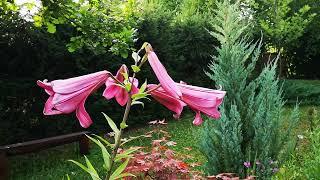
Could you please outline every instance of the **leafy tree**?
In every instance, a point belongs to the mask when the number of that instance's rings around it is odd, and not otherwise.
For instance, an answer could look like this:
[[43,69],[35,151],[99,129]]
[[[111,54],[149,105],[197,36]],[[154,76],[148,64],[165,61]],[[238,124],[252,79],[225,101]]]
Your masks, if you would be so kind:
[[238,3],[230,4],[228,0],[217,3],[216,17],[213,26],[214,30],[209,33],[221,43],[220,47],[217,47],[218,54],[209,66],[210,71],[206,74],[217,84],[220,85],[227,91],[227,95],[223,103],[221,110],[221,117],[218,121],[210,120],[206,121],[203,131],[203,140],[200,145],[200,148],[207,159],[206,169],[208,174],[212,175],[223,172],[233,172],[237,173],[243,177],[246,175],[256,175],[260,178],[270,178],[272,174],[272,168],[276,168],[269,161],[277,161],[281,163],[292,149],[292,144],[295,139],[290,139],[291,131],[295,126],[298,119],[298,113],[297,108],[293,111],[290,119],[284,119],[281,113],[284,103],[282,99],[282,92],[279,86],[279,82],[276,76],[276,62],[271,63],[264,68],[261,73],[256,76],[253,72],[260,55],[262,40],[252,43],[249,41],[247,32],[250,25],[243,22],[241,15],[241,11]]
[[316,14],[312,13],[308,13],[311,7],[307,4],[300,4],[300,6],[292,9],[292,5],[300,0],[249,0],[250,8],[255,19],[257,28],[256,32],[262,30],[265,37],[265,43],[267,51],[277,54],[281,52],[281,55],[279,59],[279,76],[282,77],[283,70],[283,66],[286,65],[285,61],[281,57],[285,55],[288,50],[288,46],[289,46],[296,40],[303,35],[305,29],[312,20]]
[[288,62],[291,62],[288,66],[290,70],[288,74],[290,78],[318,79],[320,78],[320,74],[318,70],[320,63],[319,59],[320,57],[320,35],[319,31],[320,27],[320,8],[318,0],[299,0],[291,5],[292,9],[297,9],[304,4],[307,4],[312,8],[308,11],[316,15],[308,25],[303,33],[303,35],[290,44],[289,44],[287,48],[287,52]]
[[97,54],[103,54],[109,51],[116,55],[120,55],[125,59],[128,55],[128,51],[132,49],[136,32],[136,26],[139,19],[138,3],[134,0],[125,1],[119,0],[108,0],[90,1],[78,0],[80,1],[66,0],[60,1],[42,0],[43,7],[39,13],[33,17],[34,24],[39,27],[44,25],[49,33],[55,33],[60,26],[63,25],[69,27],[72,33],[72,37],[67,45],[68,49],[71,53],[84,47]]

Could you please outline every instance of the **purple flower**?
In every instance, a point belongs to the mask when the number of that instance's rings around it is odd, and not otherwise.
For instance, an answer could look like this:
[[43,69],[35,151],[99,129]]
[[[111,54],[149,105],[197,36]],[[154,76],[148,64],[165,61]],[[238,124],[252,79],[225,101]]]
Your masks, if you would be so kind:
[[250,162],[245,162],[243,163],[246,168],[250,168],[251,164]]

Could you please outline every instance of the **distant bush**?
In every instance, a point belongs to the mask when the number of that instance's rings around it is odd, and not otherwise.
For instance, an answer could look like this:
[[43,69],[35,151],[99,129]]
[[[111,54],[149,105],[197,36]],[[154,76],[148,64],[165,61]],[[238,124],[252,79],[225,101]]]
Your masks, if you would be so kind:
[[204,64],[208,64],[211,60],[211,51],[216,42],[210,35],[206,29],[211,27],[208,21],[207,21],[210,15],[200,9],[201,4],[195,3],[190,3],[191,6],[185,7],[187,2],[181,3],[177,5],[176,9],[173,10],[171,6],[168,7],[165,0],[159,0],[159,3],[150,3],[145,7],[145,11],[143,15],[143,19],[138,29],[139,43],[144,42],[150,42],[155,48],[155,50],[165,66],[172,76],[174,80],[178,82],[182,79],[185,79],[187,83],[198,85],[212,85],[204,73],[205,68]]
[[293,104],[297,102],[297,101],[301,103],[301,104],[305,104],[320,105],[320,81],[318,80],[283,80],[284,99],[287,100],[287,104]]

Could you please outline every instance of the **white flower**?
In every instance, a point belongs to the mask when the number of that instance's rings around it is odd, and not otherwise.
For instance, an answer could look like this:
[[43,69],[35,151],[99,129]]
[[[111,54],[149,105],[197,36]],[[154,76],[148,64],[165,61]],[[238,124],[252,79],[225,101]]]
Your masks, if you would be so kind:
[[304,136],[303,135],[297,135],[298,139],[302,139],[300,140],[304,139]]

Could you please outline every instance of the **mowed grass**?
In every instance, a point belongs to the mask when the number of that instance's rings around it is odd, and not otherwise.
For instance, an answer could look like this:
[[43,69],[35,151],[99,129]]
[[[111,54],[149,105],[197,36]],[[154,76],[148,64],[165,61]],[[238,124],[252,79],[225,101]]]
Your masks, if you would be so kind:
[[[79,180],[86,179],[90,179],[90,176],[78,167],[67,160],[72,159],[84,163],[84,159],[78,152],[78,145],[76,143],[58,147],[36,153],[20,156],[10,157],[11,173],[11,179],[16,180],[51,180],[63,179],[67,173],[71,177],[69,178]],[[162,129],[169,132],[171,136],[170,140],[176,142],[178,145],[171,147],[178,154],[187,154],[193,156],[195,161],[202,163],[205,163],[205,158],[201,153],[197,147],[201,138],[201,127],[192,126],[193,114],[183,116],[181,120],[177,120],[169,119],[167,126],[161,126]],[[305,135],[310,128],[310,117],[309,112],[312,106],[304,106],[300,108],[300,120],[299,127],[296,128],[296,135],[300,134]],[[99,172],[103,172],[102,166],[102,162],[100,150],[97,146],[92,145],[91,151],[88,157],[92,163],[96,167]],[[146,125],[144,127],[132,129],[125,133],[125,137],[141,135],[155,128],[154,126]],[[127,146],[141,146],[145,147],[150,146],[152,138],[140,138],[127,144]],[[310,144],[307,140],[302,140],[298,142],[297,151],[300,153],[307,151]],[[283,112],[285,117],[289,117],[292,107],[286,107]],[[315,108],[320,112],[320,106]],[[190,151],[184,148],[187,147],[191,148]]]
[[[54,148],[31,154],[12,157],[9,159],[11,167],[11,179],[16,180],[52,180],[63,179],[68,174],[70,178],[79,180],[86,179],[90,179],[90,176],[84,172],[77,166],[72,163],[67,161],[71,159],[84,163],[84,159],[78,152],[78,147],[77,143],[67,145]],[[205,159],[200,152],[197,147],[200,137],[200,133],[201,127],[192,126],[193,115],[186,115],[186,116],[177,121],[172,119],[168,121],[168,124],[164,126],[160,126],[162,129],[169,132],[171,136],[170,140],[176,142],[177,146],[172,146],[172,149],[178,153],[188,154],[194,157],[199,162],[204,162]],[[91,145],[90,155],[87,156],[95,166],[99,172],[103,172],[102,165],[102,160],[100,150],[96,145]],[[141,135],[155,128],[154,126],[148,125],[144,127],[132,129],[125,133],[125,137]],[[152,138],[141,138],[130,142],[126,146],[150,146]],[[183,148],[185,147],[191,147],[190,151]]]

